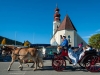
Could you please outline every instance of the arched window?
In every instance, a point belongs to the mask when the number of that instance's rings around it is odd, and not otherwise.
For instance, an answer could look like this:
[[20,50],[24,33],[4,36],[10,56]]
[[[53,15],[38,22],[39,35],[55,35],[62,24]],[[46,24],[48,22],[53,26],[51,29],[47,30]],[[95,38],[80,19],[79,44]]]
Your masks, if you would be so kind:
[[60,35],[60,39],[62,39],[62,35]]
[[68,42],[70,43],[71,42],[71,38],[69,34],[68,36]]
[[57,30],[59,26],[57,24]]

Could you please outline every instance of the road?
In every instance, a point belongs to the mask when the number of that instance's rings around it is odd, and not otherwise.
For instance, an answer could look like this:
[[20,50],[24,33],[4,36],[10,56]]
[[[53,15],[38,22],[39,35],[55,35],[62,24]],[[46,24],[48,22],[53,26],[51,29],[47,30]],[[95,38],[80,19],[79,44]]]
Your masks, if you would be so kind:
[[[68,64],[68,61],[67,64],[68,66],[65,68],[67,69],[61,72],[58,72],[53,69],[51,65],[51,60],[44,60],[44,68],[42,69],[38,69],[37,71],[33,71],[33,69],[29,67],[27,67],[27,66],[23,64],[24,68],[23,67],[23,71],[20,71],[18,67],[19,65],[19,63],[18,62],[14,62],[14,64],[12,66],[11,71],[7,71],[8,65],[9,67],[10,62],[0,62],[0,75],[96,75],[94,74],[99,75],[100,75],[100,72],[95,73],[87,71],[86,69],[81,69],[77,68],[79,69],[74,69],[72,68],[72,64]],[[30,67],[32,64],[33,63],[29,63]]]

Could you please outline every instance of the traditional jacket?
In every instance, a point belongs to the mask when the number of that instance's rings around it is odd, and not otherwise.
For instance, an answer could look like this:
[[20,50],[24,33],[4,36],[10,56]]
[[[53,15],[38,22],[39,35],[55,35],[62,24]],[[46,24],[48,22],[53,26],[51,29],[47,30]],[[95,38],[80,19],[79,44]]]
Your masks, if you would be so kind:
[[60,45],[61,46],[69,47],[68,46],[68,40],[66,39],[64,39]]

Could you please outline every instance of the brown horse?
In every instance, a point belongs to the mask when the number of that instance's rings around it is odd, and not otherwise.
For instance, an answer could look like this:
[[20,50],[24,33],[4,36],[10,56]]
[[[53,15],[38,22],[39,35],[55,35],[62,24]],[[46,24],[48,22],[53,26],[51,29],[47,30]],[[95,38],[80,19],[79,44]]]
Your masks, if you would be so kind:
[[41,63],[41,67],[43,67],[43,63],[42,58],[40,51],[39,51],[35,48],[20,48],[12,46],[3,46],[2,48],[3,50],[7,50],[7,49],[11,50],[12,54],[12,60],[8,68],[8,72],[11,68],[11,66],[15,60],[19,60],[20,66],[19,68],[22,70],[23,68],[22,64],[26,62],[24,61],[27,60],[31,59],[35,62],[32,62],[35,64],[35,68],[32,70],[36,70],[37,69],[37,65],[38,65],[40,61]]

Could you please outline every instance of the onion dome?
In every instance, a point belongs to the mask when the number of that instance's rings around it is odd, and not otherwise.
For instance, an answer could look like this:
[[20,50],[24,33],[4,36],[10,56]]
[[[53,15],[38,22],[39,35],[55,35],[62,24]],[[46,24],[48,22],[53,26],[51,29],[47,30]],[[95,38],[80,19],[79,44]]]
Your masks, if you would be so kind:
[[55,10],[55,11],[59,11],[59,10],[58,6]]
[[59,13],[55,13],[54,16],[55,17],[60,17],[60,14]]
[[54,17],[54,21],[60,21],[60,17],[61,15],[59,13],[59,9],[57,4],[56,7]]

